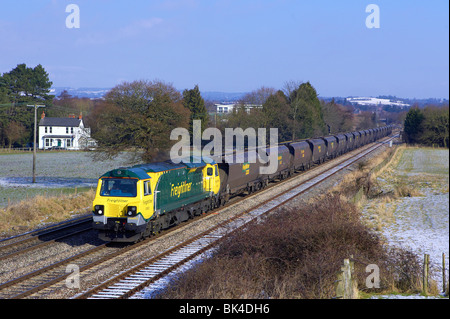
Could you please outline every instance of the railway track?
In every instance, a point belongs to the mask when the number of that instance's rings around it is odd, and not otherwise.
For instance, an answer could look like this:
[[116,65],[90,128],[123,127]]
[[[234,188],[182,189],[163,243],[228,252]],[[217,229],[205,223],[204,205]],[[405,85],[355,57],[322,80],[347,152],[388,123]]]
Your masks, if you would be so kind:
[[[380,147],[381,143],[376,144],[366,148],[351,158],[336,164],[331,169],[310,178],[299,185],[295,185],[271,198],[264,201],[249,209],[236,214],[233,218],[226,220],[207,230],[167,250],[162,253],[127,270],[95,287],[76,296],[75,298],[106,299],[129,298],[145,288],[152,290],[151,285],[163,278],[193,259],[197,256],[207,251],[212,249],[219,243],[229,234],[243,227],[248,223],[264,216],[290,201],[331,177]],[[384,141],[385,143],[394,138],[392,137]]]
[[[9,237],[0,239],[0,256],[8,249],[17,245],[23,244],[37,239],[46,240],[51,239],[52,236],[56,237],[65,231],[70,231],[72,228],[92,222],[92,218],[91,214],[90,214],[68,220],[47,226],[23,233]],[[86,206],[85,210],[89,210],[91,208]]]
[[[64,282],[66,278],[70,276],[71,272],[67,270],[69,265],[76,265],[80,272],[89,270],[97,266],[121,255],[138,250],[140,246],[147,245],[161,235],[159,235],[132,245],[120,243],[104,243],[100,245],[51,264],[33,271],[4,283],[0,284],[0,299],[19,299],[28,297],[35,298],[45,297],[48,292],[46,290],[51,286],[58,283]],[[188,222],[164,232],[165,235],[189,224]],[[21,251],[4,256],[9,257],[32,249],[26,249]],[[29,248],[43,247],[47,243],[42,243]],[[68,235],[62,237],[79,234],[83,231],[74,232]],[[208,216],[210,214],[205,214],[204,217]]]
[[[106,298],[118,297],[125,298],[155,282],[158,278],[162,278],[202,253],[214,247],[227,233],[270,211],[259,212],[258,208],[273,202],[276,198],[273,198],[220,223],[181,243],[166,249],[164,253],[145,258],[129,267],[129,271],[122,273],[120,277],[115,277],[79,295],[78,298],[85,298],[91,296]],[[184,223],[167,231],[160,235],[130,246],[108,244],[100,245],[56,262],[50,265],[38,268],[24,275],[0,284],[0,298],[43,298],[64,286],[65,280],[69,275],[66,268],[69,264],[77,265],[81,274],[92,272],[105,267],[104,265],[128,254],[132,256],[137,254],[140,250],[159,238],[195,222],[202,224],[201,219],[223,215],[218,213],[229,206],[225,206],[203,216]],[[50,243],[61,240],[70,236],[76,236],[88,230],[91,218],[89,217],[48,229],[43,229],[0,241],[0,261],[10,259],[14,260],[18,255],[41,248]],[[291,178],[250,196],[230,202],[231,206],[247,200],[251,202],[253,196],[289,182]],[[103,289],[117,289],[109,287],[115,285],[124,279],[127,284],[118,284],[122,288],[119,294],[110,292],[99,292]],[[316,170],[321,171],[324,166],[320,165],[306,172],[312,173]],[[36,238],[46,238],[46,242],[36,241]],[[309,185],[314,178],[310,178],[304,185]],[[282,203],[288,199],[278,196]],[[126,272],[134,279],[126,279]],[[366,149],[376,149],[376,145]]]
[[11,237],[0,241],[0,261],[7,259],[12,258],[24,253],[53,244],[58,241],[61,241],[67,238],[81,234],[88,231],[92,230],[92,220],[91,216],[88,216],[69,221],[58,225],[38,230],[17,236]]

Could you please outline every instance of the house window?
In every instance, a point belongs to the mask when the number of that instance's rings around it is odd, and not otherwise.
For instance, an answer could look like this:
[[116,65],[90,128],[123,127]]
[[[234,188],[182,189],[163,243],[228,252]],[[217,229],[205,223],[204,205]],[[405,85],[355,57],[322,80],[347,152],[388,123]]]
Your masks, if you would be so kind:
[[66,134],[70,133],[69,132],[69,128],[67,126],[66,128]]
[[52,127],[49,127],[49,133],[52,133]]
[[45,133],[48,133],[48,127],[45,127]]
[[71,147],[72,146],[71,143],[71,139],[67,139],[66,142],[66,147]]
[[50,139],[45,139],[45,146],[48,147],[50,146]]
[[74,132],[74,128],[72,126],[71,128],[71,134],[75,133]]

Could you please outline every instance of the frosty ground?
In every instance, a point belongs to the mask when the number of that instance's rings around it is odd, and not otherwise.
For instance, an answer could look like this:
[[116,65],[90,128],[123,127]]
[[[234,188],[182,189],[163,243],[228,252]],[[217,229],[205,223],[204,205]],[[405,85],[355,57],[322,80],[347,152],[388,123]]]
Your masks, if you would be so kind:
[[404,148],[398,151],[398,157],[377,179],[377,185],[384,194],[394,193],[395,189],[402,188],[407,189],[406,194],[393,200],[387,200],[383,198],[372,200],[366,205],[363,212],[364,216],[370,220],[377,220],[377,227],[390,246],[400,246],[410,250],[422,258],[424,254],[429,254],[433,273],[433,279],[437,281],[440,291],[442,287],[442,253],[445,253],[447,269],[448,269],[449,260],[449,151],[445,149],[419,148]]
[[37,158],[36,183],[32,185],[32,153],[10,154],[4,154],[0,155],[0,207],[28,198],[38,195],[57,195],[61,193],[67,193],[74,192],[75,187],[82,191],[96,186],[98,177],[110,170],[118,167],[127,165],[127,158],[123,155],[114,160],[100,161],[94,161],[91,152],[49,152],[47,153],[38,153]]

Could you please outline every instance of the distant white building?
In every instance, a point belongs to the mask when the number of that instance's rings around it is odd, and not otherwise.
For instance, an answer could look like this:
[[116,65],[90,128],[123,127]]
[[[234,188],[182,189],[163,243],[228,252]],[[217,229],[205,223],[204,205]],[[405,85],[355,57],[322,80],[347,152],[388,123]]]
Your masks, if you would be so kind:
[[[231,104],[215,104],[217,112],[217,113],[221,114],[225,114],[232,113],[235,108],[241,106],[238,104],[235,103]],[[261,108],[262,106],[263,105],[245,104],[245,108],[248,114],[249,112],[250,114],[250,110],[254,108]]]
[[66,118],[45,117],[45,112],[43,112],[39,124],[39,130],[38,134],[39,138],[39,149],[50,149],[54,148],[72,150],[78,150],[88,148],[92,148],[96,146],[96,142],[91,137],[90,128],[86,128],[84,125],[81,113],[78,118],[74,116]]
[[378,98],[368,97],[352,97],[350,98],[346,98],[347,101],[354,104],[372,106],[373,106],[394,105],[403,108],[411,106],[408,104],[402,103],[402,101],[392,101],[389,99]]

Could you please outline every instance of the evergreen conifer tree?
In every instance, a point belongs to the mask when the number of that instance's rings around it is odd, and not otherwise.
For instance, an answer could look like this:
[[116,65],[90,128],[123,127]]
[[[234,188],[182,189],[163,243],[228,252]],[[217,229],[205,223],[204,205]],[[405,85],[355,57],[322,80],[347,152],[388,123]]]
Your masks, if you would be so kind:
[[201,120],[201,125],[202,133],[208,125],[208,113],[206,109],[204,100],[201,95],[197,84],[194,89],[188,90],[187,89],[183,91],[183,105],[191,112],[190,116],[189,127],[189,131],[191,132],[191,136],[193,136],[193,120]]

